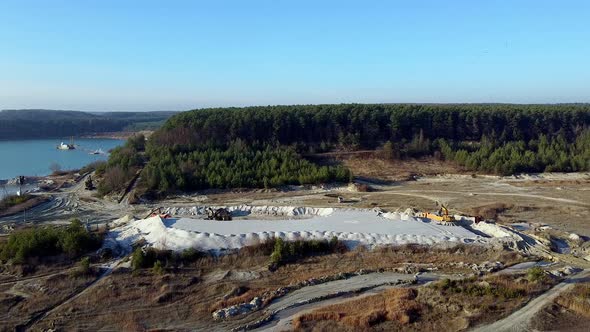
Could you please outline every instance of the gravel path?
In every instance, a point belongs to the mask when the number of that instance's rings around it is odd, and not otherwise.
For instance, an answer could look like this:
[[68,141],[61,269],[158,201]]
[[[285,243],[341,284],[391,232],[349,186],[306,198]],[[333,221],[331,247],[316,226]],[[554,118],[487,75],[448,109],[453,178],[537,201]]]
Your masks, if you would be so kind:
[[490,332],[519,331],[529,331],[530,329],[529,325],[531,320],[541,309],[554,300],[557,296],[573,287],[577,283],[590,281],[590,270],[584,270],[583,272],[569,277],[546,292],[531,301],[525,306],[519,310],[513,313],[509,316],[492,324],[474,329],[475,332]]
[[[428,273],[422,274],[417,277],[411,274],[405,274],[390,272],[384,272],[357,276],[347,279],[339,280],[313,286],[304,287],[289,294],[272,303],[264,311],[275,315],[270,322],[268,322],[254,331],[279,331],[288,329],[292,318],[300,313],[328,305],[378,293],[378,292],[391,287],[398,287],[416,279],[419,283],[424,283],[439,279],[444,276]],[[392,285],[397,282],[402,282],[401,285]],[[320,299],[317,301],[307,302],[315,299]]]
[[377,294],[390,288],[398,287],[400,286],[380,286],[361,293],[334,298],[307,304],[284,310],[276,314],[273,320],[268,324],[252,331],[289,331],[293,329],[292,320],[297,316],[314,310],[321,307],[359,299],[369,296]]

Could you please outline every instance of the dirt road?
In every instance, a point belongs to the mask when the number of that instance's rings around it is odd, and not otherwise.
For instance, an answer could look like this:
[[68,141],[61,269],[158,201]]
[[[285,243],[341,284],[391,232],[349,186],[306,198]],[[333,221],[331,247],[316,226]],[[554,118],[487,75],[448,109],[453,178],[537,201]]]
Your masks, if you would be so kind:
[[341,301],[348,300],[362,296],[370,295],[387,288],[398,287],[409,284],[415,280],[419,283],[424,283],[439,279],[445,276],[428,273],[415,276],[411,274],[405,274],[390,272],[385,272],[356,276],[348,279],[333,281],[318,285],[305,287],[291,293],[270,304],[264,311],[267,312],[273,316],[272,320],[255,330],[258,331],[281,331],[287,329],[293,317],[303,312]]
[[584,270],[584,271],[576,275],[569,277],[548,291],[534,299],[521,309],[513,313],[509,316],[492,324],[474,329],[473,332],[489,332],[518,331],[527,331],[531,330],[529,326],[532,318],[545,306],[553,301],[557,296],[573,287],[577,283],[590,281],[590,270]]
[[104,269],[102,273],[95,279],[88,284],[82,289],[78,292],[73,293],[61,302],[38,313],[28,322],[23,326],[17,326],[16,329],[18,331],[26,331],[30,329],[38,322],[42,320],[51,314],[58,311],[64,305],[73,301],[89,291],[94,287],[95,287],[106,277],[111,274],[116,267],[122,262],[124,258],[120,258],[107,263],[103,264],[102,268]]
[[7,223],[14,223],[21,224],[26,222],[43,223],[49,222],[53,223],[58,222],[67,223],[70,219],[75,218],[79,219],[83,222],[93,224],[109,222],[127,214],[133,214],[137,209],[146,211],[150,208],[144,206],[136,207],[107,200],[97,198],[93,196],[96,192],[85,190],[84,182],[88,175],[79,180],[75,185],[52,192],[47,192],[42,194],[48,197],[48,201],[26,211],[26,213],[22,213],[0,218],[0,224]]
[[289,331],[293,329],[292,322],[293,319],[298,316],[305,313],[310,312],[321,307],[340,303],[348,301],[361,299],[365,297],[377,294],[395,286],[380,286],[361,293],[354,294],[312,303],[284,310],[276,314],[273,320],[268,324],[252,331],[267,331],[271,332],[278,331]]

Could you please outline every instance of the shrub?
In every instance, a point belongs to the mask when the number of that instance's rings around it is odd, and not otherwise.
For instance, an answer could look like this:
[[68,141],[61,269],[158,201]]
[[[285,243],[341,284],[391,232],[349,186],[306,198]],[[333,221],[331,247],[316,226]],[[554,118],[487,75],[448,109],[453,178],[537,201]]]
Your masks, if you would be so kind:
[[78,263],[76,269],[75,268],[71,274],[72,277],[77,277],[90,275],[92,271],[90,265],[90,258],[88,257],[83,257]]
[[195,261],[200,258],[205,256],[205,253],[201,252],[194,248],[189,248],[180,253],[169,250],[159,250],[152,248],[145,248],[137,247],[132,254],[132,269],[135,271],[145,268],[153,268],[157,265],[161,266],[154,270],[154,273],[163,266],[177,266],[184,263],[190,263]]
[[284,242],[281,238],[277,238],[275,244],[274,250],[271,254],[270,259],[271,259],[271,263],[276,264],[280,264],[283,260],[283,252],[285,251],[285,247]]
[[275,242],[274,249],[270,256],[270,262],[274,267],[309,256],[321,254],[328,254],[338,252],[342,253],[347,250],[346,246],[336,237],[334,237],[329,240],[301,240],[289,242],[286,242],[280,238],[276,238]]
[[517,285],[507,286],[503,283],[499,282],[494,282],[478,283],[476,277],[459,280],[451,280],[447,278],[444,279],[432,284],[432,287],[442,291],[444,293],[449,293],[462,294],[473,297],[491,296],[506,299],[510,299],[522,297],[527,294],[526,290]]
[[67,228],[60,233],[60,246],[63,252],[75,256],[88,251],[98,246],[97,239],[89,233],[78,219],[74,219]]
[[107,169],[103,176],[102,180],[98,186],[98,192],[102,195],[115,191],[123,190],[124,189],[129,178],[128,174],[121,167],[117,166],[112,167]]
[[188,248],[183,251],[180,255],[180,260],[184,263],[188,263],[196,261],[199,258],[203,257],[203,253],[194,248]]
[[102,241],[98,236],[91,234],[84,228],[79,220],[75,219],[66,227],[37,227],[15,232],[10,235],[8,241],[0,247],[0,261],[6,261],[11,260],[16,264],[25,263],[27,259],[35,257],[39,258],[61,254],[66,254],[73,258],[83,253],[96,249],[100,246]]
[[545,271],[540,267],[536,266],[527,270],[527,279],[532,282],[537,282],[544,281],[546,277]]
[[273,237],[267,240],[243,247],[239,251],[240,254],[247,257],[258,256],[267,256],[271,255],[274,250],[277,239]]
[[87,173],[94,171],[96,171],[97,176],[98,175],[102,175],[103,174],[105,169],[106,169],[107,162],[102,160],[98,160],[91,163],[81,168],[79,172],[82,174]]
[[160,260],[156,260],[156,261],[153,266],[152,271],[154,274],[161,275],[164,273],[164,269]]
[[81,259],[79,263],[79,269],[82,274],[88,274],[90,271],[90,261],[89,257],[85,257]]
[[134,251],[132,255],[132,262],[131,264],[134,271],[141,269],[141,268],[145,267],[145,256],[143,250],[139,247],[134,250]]
[[144,151],[145,149],[145,142],[146,140],[144,135],[142,134],[138,134],[132,136],[127,139],[126,146],[130,147],[136,151]]

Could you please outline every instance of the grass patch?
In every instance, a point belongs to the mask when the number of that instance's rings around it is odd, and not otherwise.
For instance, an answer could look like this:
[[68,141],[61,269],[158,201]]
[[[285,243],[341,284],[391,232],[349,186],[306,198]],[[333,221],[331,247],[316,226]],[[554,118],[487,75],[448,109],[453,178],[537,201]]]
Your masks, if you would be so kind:
[[76,268],[71,271],[70,275],[71,277],[76,278],[82,277],[85,276],[90,276],[94,274],[94,272],[90,265],[90,258],[88,257],[83,257],[77,264]]
[[296,261],[302,258],[321,254],[342,253],[346,252],[347,248],[337,237],[333,237],[331,240],[316,240],[294,241],[287,242],[278,237],[275,241],[273,251],[270,256],[271,266],[271,270],[276,270],[279,266]]
[[477,282],[477,278],[467,278],[469,279],[457,280],[444,279],[430,286],[441,291],[445,294],[463,294],[472,297],[492,296],[502,299],[514,299],[523,297],[527,295],[526,289],[517,284],[512,285],[486,282]]
[[578,284],[569,292],[556,298],[555,303],[563,307],[587,318],[590,318],[590,284],[586,283],[587,284]]
[[102,242],[100,237],[87,231],[78,219],[73,219],[68,227],[38,227],[26,229],[12,233],[9,237],[7,242],[0,245],[0,261],[4,262],[11,261],[17,264],[21,264],[32,258],[41,258],[63,254],[65,254],[71,257],[76,257],[82,254],[99,248]]
[[80,169],[80,171],[79,171],[81,174],[88,173],[95,171],[97,176],[101,176],[103,175],[107,165],[107,162],[102,160],[98,160],[88,164]]
[[165,268],[175,268],[195,261],[208,255],[193,248],[189,248],[179,253],[171,250],[160,250],[152,248],[145,248],[137,247],[132,254],[132,267],[134,271],[146,268],[152,268],[152,271],[156,274],[163,274]]
[[546,280],[547,276],[545,272],[541,267],[536,266],[527,270],[527,280],[531,281],[532,282],[541,282]]
[[0,212],[1,212],[9,208],[23,203],[33,198],[33,196],[28,194],[17,196],[19,195],[10,195],[5,197],[1,200],[0,201]]

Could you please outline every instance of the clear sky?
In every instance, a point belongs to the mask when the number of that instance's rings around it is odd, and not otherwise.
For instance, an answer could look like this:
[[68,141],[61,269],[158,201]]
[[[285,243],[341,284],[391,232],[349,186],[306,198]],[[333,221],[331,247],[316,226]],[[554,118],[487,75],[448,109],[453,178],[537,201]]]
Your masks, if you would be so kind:
[[0,108],[41,108],[95,110],[181,110],[213,106],[360,102],[506,102],[527,103],[590,102],[590,1],[550,0],[481,1],[477,0],[336,1],[278,0],[207,1],[45,0],[0,0]]

